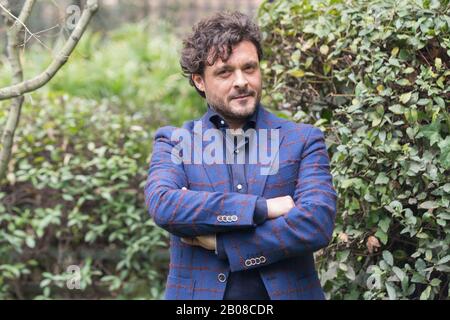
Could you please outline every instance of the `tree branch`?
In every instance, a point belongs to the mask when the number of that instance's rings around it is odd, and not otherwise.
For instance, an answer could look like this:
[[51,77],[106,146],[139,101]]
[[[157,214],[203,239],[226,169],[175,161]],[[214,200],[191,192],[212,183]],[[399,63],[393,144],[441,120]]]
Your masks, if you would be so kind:
[[23,82],[23,73],[20,59],[18,41],[18,34],[23,28],[36,38],[36,36],[28,30],[25,23],[32,10],[35,0],[26,0],[18,19],[9,11],[9,0],[0,0],[0,4],[6,23],[9,27],[7,31],[7,52],[8,58],[12,71],[12,81],[13,85],[0,90],[0,100],[13,98],[2,137],[2,148],[0,151],[0,181],[4,178],[6,174],[13,144],[14,136],[20,117],[21,109],[24,99],[23,94],[28,92],[33,91],[47,83],[65,63],[77,44],[85,30],[92,16],[98,8],[98,4],[97,0],[88,0],[81,16],[75,28],[59,53],[45,71],[35,78]]
[[[26,1],[19,17],[14,16],[9,9],[8,0],[2,0],[0,3],[0,8],[3,9],[5,19],[8,21],[9,20],[14,22],[11,27],[13,30],[12,32],[17,35],[18,32],[23,28],[24,28],[26,32],[30,33],[30,37],[34,38],[43,46],[47,49],[51,51],[34,33],[29,30],[25,23],[27,19],[31,12],[33,6],[36,0]],[[26,39],[26,34],[25,37]]]
[[[11,14],[8,9],[10,3],[6,0],[2,0],[0,4],[5,11],[4,15],[6,23],[9,27],[7,34],[7,52],[8,60],[11,66],[12,72],[12,79],[13,83],[19,83],[23,81],[23,73],[18,44],[18,34],[22,28],[29,16],[35,1],[36,0],[27,0],[24,5],[19,16],[21,24],[19,24],[7,15]],[[13,99],[11,104],[1,142],[2,142],[2,148],[0,152],[0,179],[3,179],[6,173],[8,164],[11,156],[11,151],[13,143],[14,135],[20,117],[21,109],[24,99],[23,94]]]
[[65,64],[84,32],[92,16],[98,8],[98,0],[88,0],[79,21],[69,38],[55,58],[47,68],[47,69],[37,76],[31,79],[0,89],[0,100],[3,100],[20,96],[25,93],[33,91],[41,87],[51,80],[59,69]]

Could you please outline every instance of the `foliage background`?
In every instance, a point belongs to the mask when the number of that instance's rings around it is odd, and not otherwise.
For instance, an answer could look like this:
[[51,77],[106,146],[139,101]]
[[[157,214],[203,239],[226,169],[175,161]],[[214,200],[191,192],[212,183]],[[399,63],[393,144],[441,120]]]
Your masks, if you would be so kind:
[[[170,123],[181,125],[185,120],[201,115],[202,102],[180,73],[178,65],[178,49],[180,42],[167,25],[149,27],[149,22],[126,25],[105,36],[99,32],[85,34],[70,61],[49,85],[27,97],[16,138],[16,145],[7,186],[2,187],[0,197],[0,298],[135,298],[161,298],[168,265],[167,235],[148,218],[142,191],[147,172],[154,130],[163,124]],[[25,68],[30,74],[35,74],[40,66],[48,64],[41,58],[49,55],[38,50],[28,53]],[[81,266],[81,290],[68,290],[66,284],[71,275],[66,269],[71,265]],[[0,123],[5,120],[6,102],[0,108]],[[7,75],[1,81],[7,83]]]
[[[278,0],[261,4],[258,19],[263,31],[266,59],[263,63],[266,84],[264,103],[284,117],[317,125],[326,132],[336,188],[339,194],[339,209],[334,238],[330,246],[316,255],[320,278],[329,299],[445,299],[449,297],[448,278],[450,268],[449,237],[450,203],[450,139],[449,90],[450,22],[448,1],[402,1]],[[178,63],[180,38],[167,26],[144,22],[125,25],[110,33],[90,32],[83,37],[73,56],[60,73],[45,87],[27,97],[18,130],[8,182],[0,187],[0,299],[110,298],[161,299],[168,266],[167,235],[148,218],[142,193],[151,152],[152,135],[157,127],[170,123],[176,125],[202,114],[205,104],[181,75]],[[31,50],[24,56],[26,74],[35,75],[50,59],[44,50]],[[66,285],[69,265],[79,265],[82,271],[81,290],[69,290]],[[0,86],[10,82],[4,57],[0,61]],[[0,128],[4,122],[7,102],[0,102]]]
[[284,1],[263,4],[260,11],[260,23],[264,31],[266,54],[265,70],[266,92],[271,105],[275,105],[295,120],[312,123],[326,131],[334,181],[339,196],[339,207],[334,239],[328,248],[318,253],[316,259],[320,272],[320,279],[330,299],[445,299],[449,297],[450,244],[450,134],[450,10],[449,1],[412,1],[392,0],[362,1],[316,0]]

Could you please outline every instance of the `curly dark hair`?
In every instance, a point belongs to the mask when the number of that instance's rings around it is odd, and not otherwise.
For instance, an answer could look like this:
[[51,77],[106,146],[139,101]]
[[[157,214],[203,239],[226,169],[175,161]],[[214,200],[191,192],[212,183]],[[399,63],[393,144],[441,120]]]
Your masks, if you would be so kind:
[[193,26],[192,33],[183,40],[183,50],[182,48],[180,63],[184,76],[188,77],[190,83],[203,98],[206,95],[196,87],[192,79],[192,74],[198,74],[203,75],[206,64],[210,66],[214,64],[219,57],[224,61],[228,59],[232,51],[232,47],[244,40],[251,41],[256,47],[259,60],[261,60],[263,55],[261,44],[261,35],[258,25],[251,20],[247,15],[239,12],[221,12],[200,21]]

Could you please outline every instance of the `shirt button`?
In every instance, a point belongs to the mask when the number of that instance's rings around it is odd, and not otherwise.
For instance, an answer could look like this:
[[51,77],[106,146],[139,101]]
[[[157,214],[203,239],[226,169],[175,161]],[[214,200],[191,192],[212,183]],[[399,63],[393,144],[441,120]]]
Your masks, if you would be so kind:
[[226,277],[225,274],[221,273],[218,275],[218,280],[223,283],[224,282],[226,281]]
[[237,190],[240,190],[244,187],[240,184],[239,184],[236,186]]
[[236,154],[240,153],[239,152],[239,149],[237,149],[233,152]]

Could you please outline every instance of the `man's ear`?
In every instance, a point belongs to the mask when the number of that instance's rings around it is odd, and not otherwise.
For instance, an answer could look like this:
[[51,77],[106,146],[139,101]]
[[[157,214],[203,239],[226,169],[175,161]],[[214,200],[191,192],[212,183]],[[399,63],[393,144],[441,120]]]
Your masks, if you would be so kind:
[[194,83],[197,89],[203,92],[205,92],[205,88],[204,81],[201,75],[199,74],[192,74],[191,76]]

